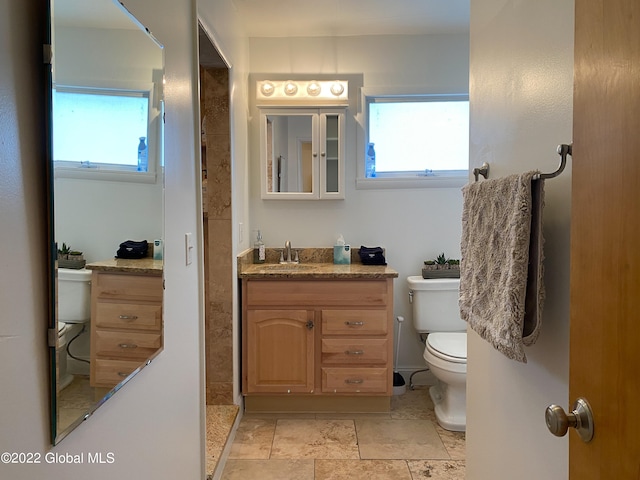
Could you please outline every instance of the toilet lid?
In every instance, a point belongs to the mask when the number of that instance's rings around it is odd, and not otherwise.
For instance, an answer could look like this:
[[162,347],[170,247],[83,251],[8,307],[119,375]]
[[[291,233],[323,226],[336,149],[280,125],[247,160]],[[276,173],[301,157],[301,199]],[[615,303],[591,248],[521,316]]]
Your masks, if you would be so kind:
[[460,363],[466,362],[467,354],[467,334],[463,332],[438,332],[427,335],[427,343],[433,353],[445,359],[449,358]]

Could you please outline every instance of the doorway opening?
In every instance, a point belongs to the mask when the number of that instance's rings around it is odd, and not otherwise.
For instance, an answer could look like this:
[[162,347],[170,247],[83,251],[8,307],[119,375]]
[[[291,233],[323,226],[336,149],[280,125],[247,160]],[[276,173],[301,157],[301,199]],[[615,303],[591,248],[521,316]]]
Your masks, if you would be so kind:
[[231,156],[229,67],[219,53],[203,27],[199,23],[199,57],[202,197],[203,207],[205,327],[206,414],[206,476],[213,475],[225,445],[228,434],[232,430],[239,408],[233,401],[233,301],[232,266]]

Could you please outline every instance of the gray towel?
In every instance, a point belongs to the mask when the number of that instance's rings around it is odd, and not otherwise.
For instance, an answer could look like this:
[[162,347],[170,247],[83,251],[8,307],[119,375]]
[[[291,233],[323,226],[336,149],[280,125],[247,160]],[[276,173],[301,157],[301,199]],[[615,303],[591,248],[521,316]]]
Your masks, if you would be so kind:
[[542,262],[542,210],[544,201],[543,180],[536,180],[532,195],[532,180],[537,171],[469,184],[463,187],[463,213],[462,224],[460,297],[459,302],[461,318],[468,322],[470,327],[499,351],[509,358],[526,363],[524,345],[532,345],[538,337],[544,294]]

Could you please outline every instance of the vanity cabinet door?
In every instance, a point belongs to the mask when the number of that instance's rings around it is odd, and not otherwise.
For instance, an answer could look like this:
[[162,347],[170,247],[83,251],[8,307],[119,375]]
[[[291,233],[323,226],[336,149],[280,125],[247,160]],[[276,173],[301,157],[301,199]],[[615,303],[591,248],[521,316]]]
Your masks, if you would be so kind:
[[319,168],[320,182],[319,195],[320,199],[344,199],[345,195],[344,190],[344,158],[345,116],[343,111],[322,111],[319,115],[319,136],[320,158]]
[[313,311],[305,310],[247,310],[247,393],[313,393],[314,385],[314,332]]

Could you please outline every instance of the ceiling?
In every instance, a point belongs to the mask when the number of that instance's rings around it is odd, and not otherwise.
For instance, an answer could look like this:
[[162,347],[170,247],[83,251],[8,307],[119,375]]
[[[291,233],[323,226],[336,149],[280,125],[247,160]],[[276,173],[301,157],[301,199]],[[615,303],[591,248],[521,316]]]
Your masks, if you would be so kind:
[[469,32],[469,0],[232,0],[246,28],[246,33],[251,37],[332,36],[415,34],[443,33],[454,32]]
[[[341,36],[453,33],[469,32],[469,0],[232,0],[244,25],[246,34],[251,37]],[[202,29],[200,27],[200,62],[202,66],[217,67],[225,67],[224,63]]]
[[[249,37],[343,36],[451,33],[469,32],[469,0],[232,0]],[[53,0],[53,12],[57,24],[62,25],[101,28],[139,28],[129,17],[125,10],[113,0]],[[200,30],[201,61],[210,66],[224,66],[216,51],[205,39]],[[205,3],[217,0],[201,0]]]
[[[380,35],[405,34],[422,34],[452,32],[467,32],[469,27],[469,0],[232,0],[249,37],[325,36]],[[64,19],[66,25],[81,25],[91,27],[108,26],[112,28],[137,28],[112,0],[87,1],[83,0],[53,0],[53,10],[57,21]],[[217,0],[203,0],[203,4]]]

